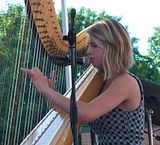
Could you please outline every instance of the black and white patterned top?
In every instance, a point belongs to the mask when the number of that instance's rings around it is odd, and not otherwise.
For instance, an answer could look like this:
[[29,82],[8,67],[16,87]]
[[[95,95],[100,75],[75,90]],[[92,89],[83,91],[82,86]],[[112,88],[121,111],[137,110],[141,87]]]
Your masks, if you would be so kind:
[[144,97],[143,88],[141,82],[135,75],[131,74],[129,75],[133,76],[136,79],[139,85],[141,93],[141,100],[139,108],[135,109],[137,110],[130,111],[126,111],[119,108],[116,108],[114,109],[110,112],[98,118],[91,122],[89,122],[90,127],[92,131],[92,132],[96,134],[98,139],[98,145],[143,145],[144,137],[144,112]]

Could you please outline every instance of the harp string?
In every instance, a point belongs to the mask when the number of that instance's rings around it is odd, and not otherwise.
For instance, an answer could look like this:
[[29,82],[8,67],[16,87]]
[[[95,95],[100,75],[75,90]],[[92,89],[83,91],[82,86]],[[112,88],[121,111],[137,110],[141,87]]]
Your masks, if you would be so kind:
[[[51,64],[49,64],[48,57],[48,56],[46,52],[40,42],[39,37],[38,39],[38,34],[36,33],[35,45],[33,49],[33,54],[36,54],[33,57],[33,59],[31,67],[37,67],[41,68],[41,69],[45,75],[49,74],[53,68],[61,75],[59,75],[58,79],[60,80],[59,82],[62,82],[63,85],[64,77],[63,73],[59,73],[64,71],[64,69],[65,68],[61,67]],[[38,108],[37,110],[42,110],[38,112],[43,112],[43,111],[42,107],[41,107],[44,102],[44,100],[40,94],[38,94],[39,96],[37,97],[37,93],[35,89],[30,82],[29,92],[28,99],[27,103],[28,101],[26,116],[25,116],[24,137],[28,134],[39,121],[39,117],[38,117],[37,118],[35,123],[34,120],[36,118],[33,114],[33,109],[31,108],[35,108],[34,103],[38,101],[38,103],[41,108],[41,109]],[[64,89],[60,83],[59,86],[56,86],[57,90],[61,91],[60,92]],[[37,112],[38,116],[41,116],[40,118],[42,119],[42,113],[38,113]],[[32,15],[30,15],[31,19],[30,19],[32,22]],[[48,109],[46,109],[46,112],[48,112]],[[50,67],[47,66],[49,65]],[[32,33],[31,35],[33,35]],[[28,37],[30,37],[29,35]],[[33,26],[33,23],[32,24]],[[46,55],[43,55],[44,54]],[[30,121],[27,121],[28,120]]]
[[[22,55],[22,49],[23,45],[21,40],[19,39],[17,49],[15,59],[16,57],[15,62],[13,76],[12,82],[11,85],[11,90],[9,98],[10,101],[8,109],[7,113],[8,112],[7,116],[8,116],[7,120],[7,124],[5,138],[4,144],[10,144],[9,141],[15,142],[14,135],[14,134],[17,135],[15,132],[16,131],[16,127],[15,127],[17,123],[16,121],[19,119],[19,112],[18,108],[20,103],[21,103],[21,94],[17,91],[22,89],[21,88],[19,82],[20,81],[19,78],[21,77],[18,77],[21,63],[23,62]],[[23,27],[20,27],[19,37],[23,34]],[[23,24],[23,18],[21,21],[21,24]],[[9,48],[13,49],[12,46]],[[19,25],[22,26],[24,25]]]
[[[0,71],[0,75],[3,72],[3,78],[0,78],[0,84],[1,88],[0,97],[1,95],[0,102],[0,115],[4,121],[2,123],[2,134],[0,134],[0,144],[11,145],[16,145],[21,143],[23,139],[27,136],[46,114],[48,113],[49,109],[42,95],[38,93],[31,83],[26,74],[20,71],[21,67],[28,68],[35,67],[39,67],[46,76],[49,77],[52,70],[55,70],[56,74],[57,74],[56,79],[58,83],[56,84],[55,89],[63,94],[66,92],[65,87],[65,70],[63,66],[58,66],[52,62],[49,61],[48,54],[43,45],[36,30],[36,29],[32,14],[30,10],[29,1],[25,0],[25,11],[21,18],[20,24],[17,24],[18,29],[17,33],[19,33],[17,43],[12,44],[13,40],[10,39],[12,34],[14,30],[13,29],[8,32],[8,47],[11,51],[13,48],[17,52],[12,53],[12,57],[13,61],[9,60],[9,57],[4,58],[3,65],[3,71]],[[60,55],[64,55],[63,50],[58,49],[56,45],[53,45],[53,53]],[[76,79],[82,74],[85,69],[77,65],[77,72],[79,72]],[[57,110],[56,106],[53,105],[52,102],[48,101],[48,105],[55,109],[57,113],[61,110]],[[79,53],[81,57],[85,53],[81,54]],[[52,116],[53,119],[55,116]],[[41,21],[38,22],[41,23]]]
[[[22,74],[20,74],[19,73],[21,72],[19,72],[21,67],[25,65],[26,63],[27,61],[28,63],[29,55],[30,53],[28,49],[27,44],[25,46],[24,42],[25,40],[24,33],[25,35],[26,19],[26,14],[24,17],[21,21],[22,25],[19,26],[21,26],[20,33],[19,37],[20,49],[22,54],[23,55],[19,56],[20,62],[19,60],[20,64],[18,67],[18,68],[17,72],[19,75],[16,77],[18,78],[18,82],[19,90],[16,89],[18,88],[15,88],[17,92],[17,96],[19,97],[17,97],[19,100],[19,106],[18,104],[16,115],[17,113],[15,128],[14,136],[14,140],[13,144],[18,144],[19,142],[19,140],[18,140],[20,136],[21,132],[21,130],[20,132],[21,127],[23,108],[24,105],[23,105],[25,94],[25,88],[27,76]],[[22,79],[20,78],[24,77],[24,79]]]
[[[26,67],[30,68],[30,67],[34,66],[35,62],[36,63],[35,59],[37,56],[37,54],[35,49],[35,45],[33,47],[32,42],[34,38],[31,38],[34,36],[33,32],[34,26],[32,20],[32,18],[31,13],[28,17],[29,21],[28,19],[29,32],[28,30],[27,41],[29,51],[30,50],[28,54],[30,55],[28,56],[32,56],[32,61],[28,61],[28,62],[27,66],[23,66]],[[25,115],[24,118],[25,116],[24,129],[23,136],[24,138],[29,131],[30,121],[31,115],[32,111],[31,113],[32,102],[31,102],[33,99],[33,93],[35,90],[31,84],[32,83],[29,83],[29,87],[27,96],[26,109]],[[35,37],[35,43],[36,45],[37,43],[37,39],[36,41],[37,34]],[[27,8],[28,10],[28,7]]]

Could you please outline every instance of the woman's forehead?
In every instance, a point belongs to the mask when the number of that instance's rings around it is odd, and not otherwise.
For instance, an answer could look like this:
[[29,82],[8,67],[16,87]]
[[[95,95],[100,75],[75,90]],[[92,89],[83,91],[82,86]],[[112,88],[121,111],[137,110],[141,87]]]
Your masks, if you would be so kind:
[[102,46],[103,45],[102,41],[101,41],[98,39],[89,39],[88,42],[88,44],[96,44]]

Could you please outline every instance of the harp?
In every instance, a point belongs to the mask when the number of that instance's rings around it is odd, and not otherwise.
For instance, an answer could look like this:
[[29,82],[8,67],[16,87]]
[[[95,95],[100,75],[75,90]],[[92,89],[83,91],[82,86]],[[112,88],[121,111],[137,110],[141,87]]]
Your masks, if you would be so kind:
[[[50,56],[57,54],[55,53],[62,54],[66,54],[68,51],[68,43],[66,43],[63,39],[62,33],[57,20],[56,18],[56,14],[54,9],[54,5],[52,0],[47,1],[45,0],[38,1],[33,0],[29,0],[28,2],[29,4],[29,8],[31,11],[39,37],[43,45],[47,52]],[[41,121],[24,140],[21,144],[22,145],[35,144],[53,144],[57,145],[61,144],[68,144],[66,145],[72,144],[72,137],[70,127],[70,123],[69,114],[66,113],[60,110],[57,114],[52,108],[47,114]],[[90,66],[78,80],[77,79],[76,86],[76,99],[79,100],[86,101],[86,102],[90,101],[95,97],[97,96],[102,86],[103,79],[96,69],[91,66]],[[76,36],[77,38],[77,43],[76,41],[77,49],[77,54],[82,53],[82,51],[85,51],[87,43],[87,37],[86,30],[84,30]],[[70,97],[71,93],[71,89],[64,94],[64,96],[69,97]],[[52,117],[55,116],[57,117]]]
[[[25,0],[26,7],[28,15],[21,14],[21,19],[20,24],[13,23],[14,29],[18,31],[17,37],[20,38],[16,40],[18,44],[13,43],[11,46],[12,40],[9,40],[10,43],[6,43],[6,47],[15,52],[11,53],[14,54],[10,59],[14,62],[9,61],[9,57],[4,57],[3,64],[1,61],[1,75],[3,72],[5,77],[0,77],[0,84],[1,88],[0,113],[2,117],[0,121],[2,127],[0,135],[0,144],[10,145],[25,144],[46,144],[54,144],[58,145],[61,144],[68,145],[72,143],[72,137],[70,129],[69,115],[60,110],[48,109],[46,102],[41,95],[37,93],[35,89],[31,84],[27,76],[20,71],[20,67],[39,67],[48,77],[52,69],[56,70],[59,75],[58,79],[62,84],[55,87],[68,98],[70,95],[70,89],[65,93],[64,84],[65,84],[64,77],[64,67],[58,66],[49,61],[49,56],[58,55],[66,55],[68,51],[68,44],[63,38],[56,14],[53,1],[51,0]],[[77,77],[76,86],[76,92],[77,100],[89,101],[97,95],[102,85],[102,77],[95,68],[91,66],[87,69],[81,68],[77,68],[80,72],[81,77]],[[86,52],[86,44],[87,40],[86,29],[85,29],[77,35],[76,47],[78,56],[83,56]],[[12,39],[12,32],[6,32]],[[18,6],[18,10],[22,9]]]

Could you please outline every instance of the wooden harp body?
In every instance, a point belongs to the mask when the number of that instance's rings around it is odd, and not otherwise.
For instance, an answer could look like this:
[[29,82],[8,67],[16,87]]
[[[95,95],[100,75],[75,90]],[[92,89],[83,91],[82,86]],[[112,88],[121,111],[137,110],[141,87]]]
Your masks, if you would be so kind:
[[[72,143],[72,135],[70,127],[70,121],[69,114],[66,113],[61,111],[59,112],[58,113],[51,109],[48,113],[41,121],[26,138],[21,144],[22,145],[34,144],[39,145],[45,144],[46,145],[71,145]],[[103,83],[103,78],[96,69],[91,66],[81,77],[76,83],[76,95],[77,100],[88,102],[94,98],[98,95],[102,87]],[[65,94],[66,97],[69,97],[71,93],[71,90],[68,90]]]

